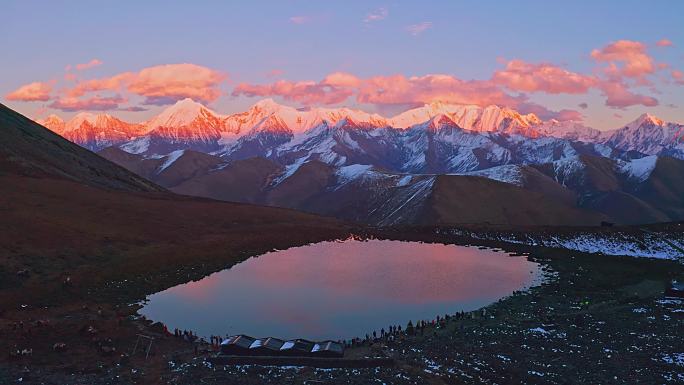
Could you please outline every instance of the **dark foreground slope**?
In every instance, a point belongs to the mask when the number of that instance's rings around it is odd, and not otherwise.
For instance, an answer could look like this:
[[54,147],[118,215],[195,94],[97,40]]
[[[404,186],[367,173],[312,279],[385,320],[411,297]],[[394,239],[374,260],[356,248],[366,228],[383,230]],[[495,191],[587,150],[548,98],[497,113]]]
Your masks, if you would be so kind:
[[[0,259],[0,287],[3,291],[2,303],[34,303],[45,298],[38,294],[58,297],[64,293],[58,289],[67,275],[80,285],[96,287],[103,282],[140,274],[178,269],[189,260],[215,266],[231,264],[251,253],[339,236],[345,232],[344,227],[335,220],[289,210],[215,201],[207,199],[178,196],[62,138],[6,107],[0,105]],[[159,288],[171,284],[160,279],[149,284]],[[16,275],[24,269],[30,274]]]
[[0,176],[23,176],[37,178],[55,178],[90,186],[113,190],[126,191],[162,191],[163,189],[143,178],[71,142],[54,133],[25,117],[0,104]]

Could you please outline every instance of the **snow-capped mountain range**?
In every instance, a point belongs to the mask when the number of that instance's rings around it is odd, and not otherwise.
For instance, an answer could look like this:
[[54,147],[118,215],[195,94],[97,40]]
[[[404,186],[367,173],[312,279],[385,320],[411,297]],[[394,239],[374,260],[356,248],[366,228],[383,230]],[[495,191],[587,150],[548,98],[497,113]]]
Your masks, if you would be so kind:
[[684,125],[665,122],[646,113],[627,126],[611,131],[599,131],[571,121],[543,121],[533,114],[521,114],[512,109],[495,106],[484,107],[435,103],[409,110],[391,118],[348,108],[319,108],[299,109],[278,104],[270,99],[261,100],[245,112],[229,115],[219,114],[190,99],[184,99],[143,123],[128,123],[106,114],[80,113],[67,122],[53,115],[39,122],[59,134],[87,148],[97,151],[114,144],[131,153],[159,156],[178,150],[191,149],[218,155],[228,160],[262,156],[287,164],[308,159],[318,159],[337,166],[368,162],[400,171],[423,172],[466,172],[503,164],[518,163],[525,164],[551,161],[580,154],[590,154],[619,158],[649,155],[670,155],[684,160]]
[[595,130],[577,122],[543,121],[533,114],[522,114],[509,108],[433,103],[390,117],[344,108],[317,108],[299,109],[279,104],[270,99],[261,100],[243,113],[222,115],[186,98],[146,122],[131,125],[108,115],[79,114],[66,123],[53,115],[41,123],[59,134],[171,190],[190,195],[287,207],[376,224],[477,222],[535,224],[543,223],[594,224],[602,220],[635,223],[684,219],[682,180],[684,149],[683,126],[645,114],[624,127],[610,131]]
[[[399,174],[450,174],[477,175],[517,184],[512,178],[519,174],[519,169],[513,166],[538,165],[552,165],[559,182],[565,185],[565,179],[572,180],[584,164],[577,159],[587,156],[610,159],[617,173],[630,174],[632,160],[644,158],[643,164],[655,164],[651,157],[666,155],[684,160],[684,125],[666,122],[646,113],[627,126],[611,131],[601,131],[587,127],[577,122],[543,121],[533,114],[521,114],[514,110],[495,106],[484,107],[435,103],[409,110],[391,118],[347,108],[319,108],[299,109],[279,104],[270,99],[261,100],[246,111],[231,115],[221,115],[190,99],[178,102],[150,120],[137,124],[127,123],[106,114],[80,113],[66,123],[56,116],[51,116],[41,123],[70,140],[97,152],[112,145],[130,153],[153,159],[165,158],[170,165],[184,150],[193,150],[219,157],[225,164],[249,158],[264,158],[283,167],[282,172],[274,177],[272,183],[281,183],[309,162],[318,161],[337,169],[357,165]],[[642,180],[649,176],[647,168],[638,175]]]
[[56,115],[50,115],[43,121],[38,122],[58,134],[73,142],[90,149],[95,150],[122,143],[133,139],[145,134],[145,126],[141,124],[134,124],[123,121],[107,114],[95,114],[83,112],[76,115],[70,120],[66,122]]

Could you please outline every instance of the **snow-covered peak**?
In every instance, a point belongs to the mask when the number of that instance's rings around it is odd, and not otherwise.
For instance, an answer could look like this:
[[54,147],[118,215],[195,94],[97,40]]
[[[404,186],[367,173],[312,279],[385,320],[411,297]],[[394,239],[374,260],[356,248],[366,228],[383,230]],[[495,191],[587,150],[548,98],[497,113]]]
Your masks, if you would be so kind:
[[86,126],[97,129],[104,129],[132,127],[135,125],[122,121],[109,114],[95,114],[87,112],[81,112],[65,123],[65,133],[83,128]]
[[146,126],[150,131],[159,127],[180,127],[188,125],[192,123],[199,118],[203,118],[215,120],[221,117],[220,115],[210,110],[203,105],[189,98],[186,98],[177,102],[173,105],[167,108],[158,115],[147,122]]
[[57,115],[51,114],[44,119],[36,120],[36,122],[56,133],[61,134],[65,127],[65,121]]
[[521,129],[525,129],[543,123],[535,114],[530,114],[523,115],[512,109],[493,105],[482,107],[474,105],[463,105],[434,102],[402,113],[390,119],[390,123],[393,127],[402,128],[408,128],[428,121],[440,115],[444,115],[460,127],[466,130],[482,132],[499,131],[510,133],[520,133]]
[[169,108],[174,109],[181,109],[186,110],[191,109],[198,110],[206,107],[200,103],[195,101],[191,98],[185,98],[177,101],[174,105]]
[[279,109],[284,106],[281,105],[276,102],[271,98],[267,98],[260,100],[254,104],[252,108],[259,108],[268,110],[272,110],[274,111]]
[[657,126],[663,126],[665,121],[653,115],[648,113],[643,113],[645,114],[640,115],[637,119],[627,124],[626,127],[633,129],[638,128],[644,125]]
[[90,123],[91,124],[95,124],[97,120],[97,115],[92,113],[86,112],[81,112],[77,114],[73,117],[73,118],[69,120],[68,125],[69,126],[75,127],[80,126],[81,123],[86,122]]
[[373,114],[358,110],[354,110],[347,108],[311,108],[299,109],[279,104],[271,99],[263,99],[256,103],[247,111],[226,117],[226,124],[230,132],[245,132],[255,126],[261,126],[263,121],[274,120],[273,116],[294,134],[303,133],[326,122],[329,126],[343,125],[351,121],[356,126],[371,127],[383,127],[387,125],[387,120],[378,114]]
[[406,128],[426,122],[439,115],[448,115],[456,113],[476,115],[481,108],[474,105],[458,105],[441,102],[433,102],[420,107],[408,110],[397,115],[390,119],[391,125],[398,128]]
[[335,124],[341,120],[346,118],[360,125],[366,126],[383,127],[388,125],[388,120],[380,115],[359,110],[355,110],[347,108],[317,108],[310,110],[310,112],[331,124]]
[[596,142],[601,138],[602,132],[596,129],[585,126],[582,123],[574,121],[560,121],[554,119],[541,123],[537,128],[542,135],[565,139],[586,142]]
[[41,122],[60,123],[64,123],[64,120],[60,117],[54,114],[50,114],[44,119],[39,121]]
[[632,150],[640,152],[644,154],[653,155],[671,151],[680,152],[684,147],[684,125],[673,123],[667,123],[660,119],[650,114],[642,114],[639,118],[621,128],[611,131],[606,134],[604,139],[606,144],[622,150]]

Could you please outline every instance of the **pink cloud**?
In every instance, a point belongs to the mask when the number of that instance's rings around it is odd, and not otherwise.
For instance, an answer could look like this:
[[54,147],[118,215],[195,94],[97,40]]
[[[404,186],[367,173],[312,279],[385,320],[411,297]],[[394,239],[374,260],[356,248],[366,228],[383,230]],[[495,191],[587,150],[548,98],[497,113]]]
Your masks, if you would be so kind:
[[340,72],[336,72],[330,74],[326,76],[322,82],[324,84],[337,87],[349,87],[356,88],[360,86],[363,81],[354,75],[348,73]]
[[170,64],[151,67],[146,68],[137,73],[129,83],[127,88],[129,92],[146,97],[149,103],[156,104],[155,100],[167,99],[171,102],[185,98],[208,102],[216,100],[221,94],[218,85],[227,78],[225,74],[199,65],[184,63],[186,64]]
[[294,82],[282,80],[266,85],[253,85],[242,83],[233,90],[232,96],[278,96],[307,105],[316,104],[337,104],[354,95],[358,103],[374,104],[378,106],[397,105],[413,106],[438,101],[453,103],[487,105],[491,104],[516,105],[525,98],[521,96],[514,97],[507,94],[497,85],[489,81],[465,81],[449,75],[434,74],[417,77],[407,77],[403,75],[377,76],[365,79],[346,73],[337,72],[326,76],[321,82],[309,81]]
[[93,79],[82,81],[72,88],[68,89],[66,93],[68,97],[79,97],[89,92],[102,91],[117,91],[125,84],[130,81],[135,77],[135,74],[130,72],[118,74],[107,78]]
[[381,7],[372,12],[368,13],[364,19],[364,22],[369,23],[386,19],[388,17],[389,13],[388,9],[384,7]]
[[428,21],[424,22],[423,22],[416,24],[410,25],[406,27],[406,31],[410,33],[411,35],[416,36],[420,35],[421,34],[432,27],[432,22]]
[[438,101],[460,104],[467,104],[488,105],[493,104],[514,106],[524,98],[514,97],[506,93],[497,85],[489,81],[483,81],[473,80],[465,81],[450,75],[438,74],[432,74],[418,77],[406,77],[402,75],[386,76],[377,76],[362,81],[357,96],[357,101],[362,103],[383,104],[416,105]]
[[607,98],[605,104],[610,107],[619,108],[623,108],[635,105],[641,105],[650,107],[658,105],[658,100],[652,97],[632,92],[624,82],[617,80],[608,80],[600,83],[599,88],[606,97]]
[[656,46],[661,47],[668,47],[673,46],[673,42],[668,39],[660,39],[656,44]]
[[684,85],[684,72],[677,70],[672,70],[671,73],[671,75],[675,83],[680,85]]
[[544,120],[554,119],[560,121],[583,121],[584,117],[579,111],[568,109],[563,109],[559,111],[554,111],[535,103],[524,102],[517,106],[517,110],[521,113],[525,114],[532,113],[541,119]]
[[122,111],[134,112],[138,112],[147,111],[148,109],[144,107],[136,106],[130,106],[128,107],[121,107],[117,108],[117,110]]
[[86,63],[75,64],[75,69],[79,71],[80,71],[92,68],[103,64],[103,62],[98,59],[92,59],[92,60]]
[[298,16],[293,16],[289,18],[289,20],[291,23],[299,25],[307,23],[311,21],[311,18],[307,16],[301,15],[296,15]]
[[22,86],[6,95],[6,100],[19,101],[46,101],[50,99],[50,94],[52,91],[52,84],[44,82],[33,82]]
[[87,99],[81,99],[74,97],[66,96],[52,102],[48,107],[65,111],[80,111],[93,110],[100,111],[117,109],[121,103],[125,103],[126,99],[118,95],[108,97],[95,96]]
[[340,103],[346,100],[353,93],[350,90],[312,81],[303,81],[295,82],[284,80],[280,80],[271,84],[263,85],[252,85],[245,83],[238,84],[234,89],[232,93],[233,96],[245,95],[250,97],[255,96],[278,96],[307,105],[316,104],[323,104],[327,105]]
[[222,94],[218,87],[226,78],[226,74],[205,67],[193,64],[184,63],[161,65],[145,68],[138,72],[125,72],[107,78],[93,79],[81,82],[67,91],[67,96],[74,98],[82,96],[88,92],[103,91],[118,91],[124,89],[137,95],[145,97],[145,104],[169,104],[181,99],[188,97],[199,101],[210,102],[215,100]]
[[503,85],[512,90],[531,92],[543,92],[553,94],[567,93],[568,94],[579,94],[586,93],[593,86],[597,83],[597,79],[592,76],[583,75],[569,71],[555,65],[546,63],[536,64],[527,63],[521,60],[512,60],[507,63],[505,69],[496,71],[492,79],[497,83]]
[[641,78],[654,72],[655,66],[652,57],[647,54],[646,49],[646,45],[640,42],[627,40],[621,40],[611,43],[600,49],[594,49],[590,54],[596,61],[609,63],[610,65],[606,72],[611,76],[620,75],[635,78]]
[[555,119],[561,121],[581,121],[585,118],[584,117],[579,111],[568,109],[563,109],[555,113],[555,117],[552,117]]

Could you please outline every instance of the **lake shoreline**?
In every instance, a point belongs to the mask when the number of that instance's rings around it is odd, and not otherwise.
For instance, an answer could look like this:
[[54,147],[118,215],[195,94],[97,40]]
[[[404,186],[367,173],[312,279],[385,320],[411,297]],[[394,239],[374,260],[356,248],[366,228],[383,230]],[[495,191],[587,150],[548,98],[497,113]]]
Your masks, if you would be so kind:
[[330,242],[324,242],[265,253],[198,280],[179,285],[149,296],[138,313],[151,320],[162,322],[170,329],[187,330],[210,341],[212,336],[248,335],[255,337],[273,337],[283,340],[301,338],[314,341],[333,340],[351,344],[352,339],[366,339],[381,335],[392,327],[405,327],[408,321],[432,320],[439,316],[477,310],[519,291],[540,284],[546,276],[537,263],[529,261],[524,257],[511,257],[501,250],[482,247],[435,243],[372,239],[359,240],[351,238]]

